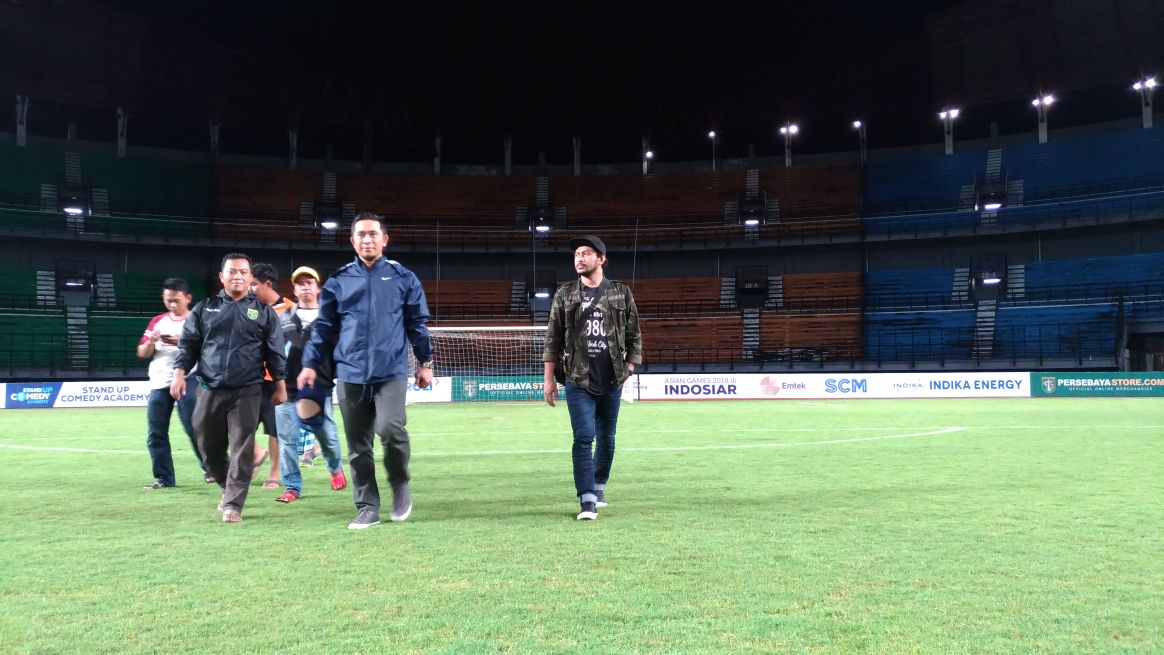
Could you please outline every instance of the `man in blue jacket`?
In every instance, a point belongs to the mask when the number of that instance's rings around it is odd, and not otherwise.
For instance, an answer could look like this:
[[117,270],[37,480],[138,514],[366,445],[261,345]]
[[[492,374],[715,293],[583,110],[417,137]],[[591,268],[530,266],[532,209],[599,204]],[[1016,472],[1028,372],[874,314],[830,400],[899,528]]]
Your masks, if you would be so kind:
[[380,498],[375,475],[374,436],[379,433],[385,453],[384,460],[394,497],[390,517],[393,522],[406,521],[412,510],[408,467],[410,450],[405,411],[409,347],[420,364],[414,376],[417,387],[429,387],[433,376],[433,348],[426,325],[429,315],[424,291],[415,274],[397,262],[382,256],[389,239],[381,216],[364,211],[354,218],[350,240],[358,257],[334,273],[322,289],[319,315],[302,357],[303,368],[297,379],[299,389],[313,387],[323,353],[334,353],[338,398],[348,446],[356,514],[348,529],[362,529],[380,523]]

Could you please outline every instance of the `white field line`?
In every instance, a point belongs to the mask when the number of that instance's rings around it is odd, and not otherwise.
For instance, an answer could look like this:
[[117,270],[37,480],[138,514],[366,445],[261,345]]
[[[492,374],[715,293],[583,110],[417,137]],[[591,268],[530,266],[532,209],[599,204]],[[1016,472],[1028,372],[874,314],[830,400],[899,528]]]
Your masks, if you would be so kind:
[[[943,435],[967,430],[967,427],[949,427],[924,432],[803,442],[770,442],[766,443],[680,446],[670,447],[627,447],[619,448],[619,452],[665,452],[705,450],[727,450],[769,448],[781,448],[820,445],[836,445],[853,443]],[[569,447],[555,449],[525,449],[470,451],[446,451],[414,452],[413,457],[459,457],[513,455],[560,454],[569,452]],[[10,444],[0,444],[0,448],[23,451],[144,455],[149,453],[141,450],[115,450],[34,446]]]
[[[715,434],[796,433],[820,433],[920,430],[927,431],[945,429],[931,426],[866,426],[862,427],[800,428],[735,428]],[[1164,429],[1164,425],[1108,425],[990,425],[966,426],[962,429],[985,430],[1077,430]],[[122,436],[104,435],[100,436],[29,436],[20,438],[22,442],[51,441],[143,440],[144,435],[128,435]],[[708,434],[709,430],[677,429],[648,429],[628,428],[624,426],[624,432],[635,435],[648,434]],[[514,430],[494,430],[490,431],[474,431],[474,435],[482,437],[496,437],[546,434],[545,430],[520,431]],[[466,432],[440,432],[424,430],[416,432],[419,438],[461,436]],[[568,422],[560,431],[569,436]],[[0,443],[0,448],[17,446]]]
[[[781,448],[821,445],[833,445],[935,436],[970,430],[1114,430],[1129,429],[1144,430],[1163,429],[1164,425],[1012,425],[1008,426],[960,426],[941,428],[922,428],[923,432],[799,442],[775,442],[740,444],[641,447],[619,447],[618,452],[663,452]],[[412,452],[415,457],[438,457],[561,454],[569,451],[569,447],[556,449],[521,449],[505,450]],[[733,429],[731,433],[824,433],[883,430],[918,430],[914,427],[844,427],[820,429],[816,428],[757,428]],[[147,455],[145,449],[134,450],[72,448],[0,443],[0,449],[19,450],[23,451]],[[631,430],[631,434],[683,434],[706,433],[706,430],[667,429],[663,430]],[[136,439],[140,437],[91,436],[87,437],[44,437],[35,440],[55,440]],[[546,431],[528,431],[522,432],[507,431],[503,432],[475,433],[481,436],[543,435]],[[463,433],[441,433],[423,432],[426,436],[455,436]]]

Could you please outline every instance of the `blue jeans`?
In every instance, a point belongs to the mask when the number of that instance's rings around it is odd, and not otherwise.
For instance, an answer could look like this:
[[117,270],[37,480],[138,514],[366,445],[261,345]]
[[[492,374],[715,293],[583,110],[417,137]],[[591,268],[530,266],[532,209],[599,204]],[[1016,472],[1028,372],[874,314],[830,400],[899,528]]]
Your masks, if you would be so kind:
[[621,398],[621,388],[615,387],[605,394],[595,395],[567,380],[566,385],[566,397],[573,433],[572,455],[574,480],[578,497],[584,502],[594,500],[595,483],[605,485],[609,478],[615,451],[615,433]]
[[340,449],[337,428],[333,418],[332,402],[329,396],[325,401],[320,414],[308,421],[300,421],[293,401],[285,402],[275,407],[277,433],[280,446],[280,464],[282,483],[287,490],[302,492],[302,478],[300,463],[301,428],[307,429],[314,434],[321,447],[329,472],[334,474],[342,469]]
[[[176,482],[169,435],[169,429],[175,401],[170,395],[170,391],[167,387],[151,390],[147,405],[147,449],[151,458],[154,478],[165,486],[175,486]],[[186,387],[186,394],[176,402],[180,421],[188,437],[200,467],[205,468],[197,443],[196,433],[192,423],[192,416],[196,402],[197,380],[191,380]]]

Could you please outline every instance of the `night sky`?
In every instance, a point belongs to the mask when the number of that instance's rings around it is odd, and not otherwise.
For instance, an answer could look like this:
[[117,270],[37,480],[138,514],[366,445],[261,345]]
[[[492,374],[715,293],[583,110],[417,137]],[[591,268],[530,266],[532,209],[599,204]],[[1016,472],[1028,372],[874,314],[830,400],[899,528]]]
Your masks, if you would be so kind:
[[[388,2],[309,4],[267,0],[183,2],[147,0],[102,0],[98,3],[142,18],[160,35],[173,35],[244,57],[262,74],[257,82],[237,85],[222,103],[223,150],[257,154],[285,154],[287,123],[299,125],[302,155],[319,157],[325,144],[333,144],[338,158],[358,158],[361,128],[372,130],[375,159],[426,161],[435,129],[441,130],[446,162],[500,163],[503,135],[513,134],[515,162],[532,164],[543,150],[551,163],[570,163],[572,135],[582,136],[584,162],[637,161],[642,137],[647,135],[660,160],[704,159],[709,155],[708,129],[721,133],[723,156],[744,156],[751,142],[761,156],[781,153],[776,127],[788,120],[801,124],[795,151],[807,153],[853,149],[856,141],[849,123],[858,116],[869,124],[869,147],[940,142],[936,110],[959,99],[941,97],[923,26],[926,17],[966,3],[949,0],[864,3],[589,3],[540,2],[408,3]],[[192,109],[182,117],[170,106],[136,111],[131,134],[161,145],[204,147],[205,119]],[[967,115],[962,135],[985,135],[989,120],[1013,116],[1013,129],[1034,129],[1026,98],[1011,98]]]

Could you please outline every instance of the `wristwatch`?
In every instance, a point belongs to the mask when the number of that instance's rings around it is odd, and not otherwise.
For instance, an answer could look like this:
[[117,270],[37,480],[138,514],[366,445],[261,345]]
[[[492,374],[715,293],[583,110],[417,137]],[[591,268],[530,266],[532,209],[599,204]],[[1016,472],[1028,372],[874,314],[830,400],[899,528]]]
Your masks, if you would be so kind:
[[434,363],[432,360],[428,360],[430,361],[424,362],[419,364],[419,367],[422,368],[433,369]]

